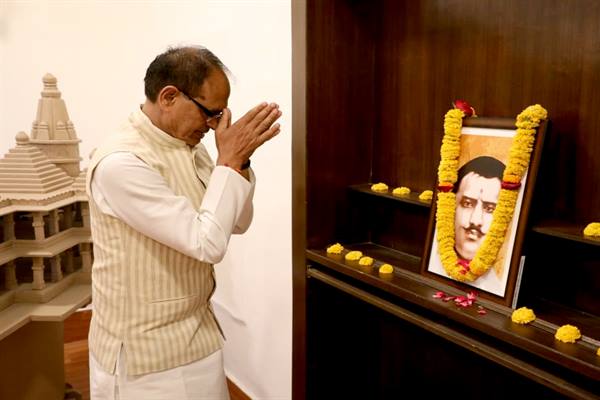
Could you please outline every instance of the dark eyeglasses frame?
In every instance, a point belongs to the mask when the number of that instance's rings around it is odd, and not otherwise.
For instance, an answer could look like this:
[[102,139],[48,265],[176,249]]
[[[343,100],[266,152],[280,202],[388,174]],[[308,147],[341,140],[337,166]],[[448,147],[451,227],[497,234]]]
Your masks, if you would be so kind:
[[209,122],[213,120],[214,120],[218,121],[222,116],[223,115],[223,111],[212,111],[208,109],[190,96],[185,92],[179,89],[178,89],[181,93],[191,101],[204,113],[207,118],[206,121]]

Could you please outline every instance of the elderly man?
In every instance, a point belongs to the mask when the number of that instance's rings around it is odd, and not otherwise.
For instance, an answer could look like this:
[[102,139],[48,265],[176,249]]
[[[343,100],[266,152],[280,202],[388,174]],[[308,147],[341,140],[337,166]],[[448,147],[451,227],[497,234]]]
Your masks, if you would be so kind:
[[[280,126],[274,122],[282,115],[276,104],[260,103],[233,124],[227,107],[230,88],[224,65],[211,51],[201,47],[172,48],[160,55],[149,65],[145,78],[145,104],[131,114],[124,126],[97,149],[89,165],[87,182],[90,201],[95,260],[92,271],[93,313],[89,335],[91,399],[228,399],[222,359],[222,334],[209,302],[215,287],[213,264],[223,259],[231,233],[244,233],[252,218],[252,201],[255,179],[250,166],[250,157],[257,148],[279,133]],[[200,141],[210,129],[214,129],[218,155],[215,165]]]

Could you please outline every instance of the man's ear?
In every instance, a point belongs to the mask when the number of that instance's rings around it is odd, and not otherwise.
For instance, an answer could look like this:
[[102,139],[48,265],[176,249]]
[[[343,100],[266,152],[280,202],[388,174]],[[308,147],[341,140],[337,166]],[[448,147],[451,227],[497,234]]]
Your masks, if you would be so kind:
[[157,99],[158,104],[161,109],[165,109],[169,108],[173,106],[179,94],[179,90],[174,86],[168,85],[163,87],[159,93]]

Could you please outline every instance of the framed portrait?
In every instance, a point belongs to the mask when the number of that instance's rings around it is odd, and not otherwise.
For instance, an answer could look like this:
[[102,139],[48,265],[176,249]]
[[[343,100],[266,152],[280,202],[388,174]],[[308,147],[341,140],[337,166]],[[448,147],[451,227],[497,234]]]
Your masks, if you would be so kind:
[[[452,190],[455,194],[456,201],[454,217],[454,249],[459,260],[469,263],[481,246],[490,228],[502,184],[502,175],[509,158],[510,149],[516,132],[514,119],[502,118],[464,118],[460,139],[460,153],[458,161],[458,178]],[[541,155],[546,128],[546,124],[543,120],[537,130],[529,166],[521,181],[514,212],[496,259],[485,272],[471,281],[458,281],[449,275],[442,264],[438,244],[438,232],[436,219],[437,201],[433,200],[426,248],[422,264],[423,274],[443,281],[464,290],[475,289],[481,296],[510,307],[515,307],[521,271],[524,263],[523,242],[532,195]]]

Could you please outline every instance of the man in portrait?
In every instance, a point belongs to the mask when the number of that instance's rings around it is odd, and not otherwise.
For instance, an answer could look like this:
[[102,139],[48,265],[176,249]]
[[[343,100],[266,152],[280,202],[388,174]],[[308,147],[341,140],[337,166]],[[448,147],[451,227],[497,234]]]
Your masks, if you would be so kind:
[[455,186],[456,194],[455,233],[455,249],[459,258],[468,261],[473,259],[491,225],[493,213],[496,207],[501,187],[502,175],[505,168],[504,164],[495,158],[487,156],[482,156],[473,159],[464,164],[458,171],[457,185]]

